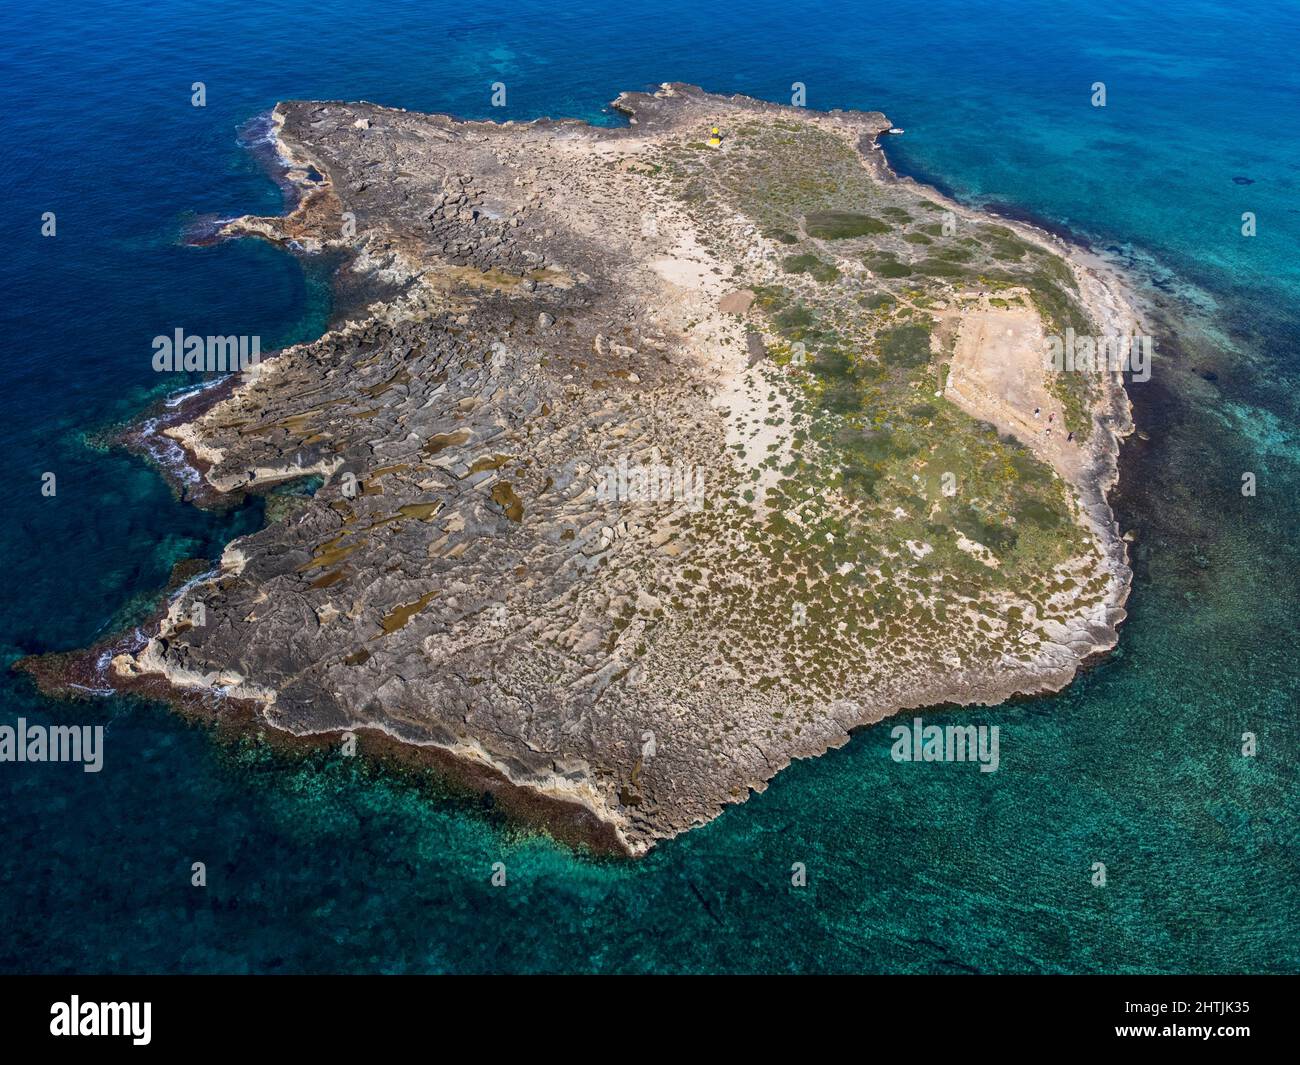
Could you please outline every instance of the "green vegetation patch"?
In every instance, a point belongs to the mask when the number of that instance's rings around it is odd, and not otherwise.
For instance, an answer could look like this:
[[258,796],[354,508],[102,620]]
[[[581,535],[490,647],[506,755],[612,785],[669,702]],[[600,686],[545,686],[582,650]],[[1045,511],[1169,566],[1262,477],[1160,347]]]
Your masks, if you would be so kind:
[[798,237],[782,229],[776,228],[771,228],[764,231],[764,235],[769,238],[783,244],[792,245],[798,243]]
[[808,274],[821,283],[831,283],[839,278],[841,272],[833,265],[825,262],[812,253],[805,253],[786,257],[782,263],[782,269],[789,273]]
[[805,222],[805,229],[812,238],[832,240],[843,239],[890,232],[890,225],[870,215],[846,211],[823,211],[807,214]]
[[908,324],[895,327],[885,331],[880,335],[880,355],[883,362],[888,366],[912,368],[924,365],[929,361],[931,354],[930,340],[931,332],[929,325],[919,324]]
[[893,259],[878,258],[866,264],[880,277],[895,279],[909,276],[913,273],[911,266]]
[[969,271],[960,264],[934,257],[922,260],[914,264],[912,268],[915,272],[931,277],[942,278],[955,278],[967,276]]

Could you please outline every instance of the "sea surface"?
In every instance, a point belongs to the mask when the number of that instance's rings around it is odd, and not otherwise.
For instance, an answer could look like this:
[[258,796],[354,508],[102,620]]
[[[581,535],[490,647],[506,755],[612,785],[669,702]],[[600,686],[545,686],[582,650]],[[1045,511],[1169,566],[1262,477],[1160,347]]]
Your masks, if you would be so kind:
[[[1285,0],[1085,0],[706,3],[376,2],[10,0],[0,11],[0,276],[3,286],[0,356],[0,719],[106,725],[104,770],[0,763],[0,971],[123,972],[505,971],[1268,972],[1300,970],[1300,434],[1296,397],[1300,353],[1300,5]],[[636,863],[586,857],[506,822],[492,809],[342,758],[286,759],[256,741],[220,742],[160,706],[114,698],[52,703],[6,667],[24,654],[83,647],[147,613],[177,560],[209,557],[262,520],[260,504],[216,515],[178,501],[152,466],[102,441],[185,381],[152,372],[150,338],[172,332],[260,334],[265,349],[320,335],[331,313],[328,268],[252,241],[191,248],[181,237],[203,219],[279,210],[282,196],[249,147],[249,121],[283,98],[359,99],[478,118],[577,117],[614,124],[608,100],[670,79],[785,102],[801,81],[810,107],[881,109],[907,133],[887,146],[894,167],[963,199],[1068,231],[1132,272],[1159,352],[1151,381],[1131,387],[1139,435],[1126,444],[1115,508],[1134,539],[1135,585],[1119,650],[1061,694],[961,715],[1001,729],[1001,769],[892,762],[887,726],[862,731],[844,748],[784,770],[764,793]],[[507,107],[490,106],[492,83],[507,85]],[[55,212],[57,236],[41,236],[43,212]],[[190,886],[196,861],[206,863],[207,887]],[[807,886],[791,886],[792,863],[807,866]],[[506,887],[490,884],[493,862],[506,864]],[[206,107],[191,106],[194,82],[205,83]],[[1258,754],[1241,755],[1245,732],[1257,736]],[[1244,472],[1255,473],[1257,495],[1242,496]]]

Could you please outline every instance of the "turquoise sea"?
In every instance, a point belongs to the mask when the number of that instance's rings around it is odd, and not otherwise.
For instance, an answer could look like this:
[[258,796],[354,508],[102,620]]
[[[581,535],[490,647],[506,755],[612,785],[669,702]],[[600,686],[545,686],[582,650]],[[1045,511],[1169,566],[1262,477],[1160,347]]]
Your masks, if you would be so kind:
[[[1295,394],[1300,365],[1300,7],[1289,0],[1083,0],[704,3],[376,2],[10,0],[0,11],[1,211],[0,462],[6,489],[0,519],[0,649],[5,667],[24,654],[84,646],[131,623],[160,593],[176,560],[208,556],[261,521],[260,505],[215,515],[177,501],[151,466],[99,442],[105,430],[131,420],[171,387],[150,370],[150,338],[173,331],[261,334],[264,348],[320,334],[330,317],[328,269],[252,242],[189,248],[180,237],[197,218],[279,210],[280,197],[239,132],[281,98],[344,98],[493,119],[569,116],[613,124],[607,100],[669,79],[786,102],[801,81],[810,107],[881,109],[908,132],[887,147],[895,167],[963,198],[1068,231],[1129,269],[1148,304],[1159,355],[1151,381],[1131,388],[1137,422],[1115,501],[1123,528],[1135,531],[1135,586],[1119,650],[1060,695],[977,712],[1001,730],[1001,771],[892,762],[887,728],[860,732],[847,747],[781,772],[767,791],[637,863],[591,859],[508,824],[482,803],[448,797],[344,759],[284,760],[252,741],[231,747],[157,706],[114,699],[55,704],[6,669],[0,677],[0,720],[105,724],[105,769],[0,764],[0,970],[26,972],[598,971],[1168,972],[1300,970],[1300,425]],[[191,862],[207,863],[208,887],[190,887]],[[489,106],[495,81],[508,86],[507,109]],[[807,865],[807,887],[790,886],[791,863]],[[193,82],[206,83],[207,107],[190,106]],[[57,496],[41,496],[42,473],[57,473]],[[1242,497],[1242,472],[1256,473],[1258,495]],[[1258,736],[1257,756],[1241,756],[1242,733]],[[489,883],[495,861],[508,867],[506,888]],[[1093,863],[1106,863],[1108,886],[1091,885]],[[57,236],[40,235],[45,211],[56,213]],[[1106,107],[1091,106],[1094,82],[1106,84]],[[1257,235],[1241,235],[1243,212],[1255,214]]]

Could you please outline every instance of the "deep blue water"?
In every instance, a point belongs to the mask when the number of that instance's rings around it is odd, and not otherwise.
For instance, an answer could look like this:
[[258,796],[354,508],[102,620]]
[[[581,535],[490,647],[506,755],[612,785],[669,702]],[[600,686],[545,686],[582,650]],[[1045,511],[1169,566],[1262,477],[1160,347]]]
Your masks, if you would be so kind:
[[[251,742],[232,749],[160,708],[117,700],[51,704],[15,675],[0,676],[0,718],[107,723],[104,772],[0,763],[0,969],[26,971],[868,970],[873,971],[1296,971],[1300,962],[1300,791],[1297,786],[1300,448],[1294,385],[1300,368],[1299,7],[1289,2],[1038,0],[1007,4],[906,0],[866,8],[850,3],[570,3],[160,2],[148,4],[16,1],[0,10],[2,360],[0,364],[0,462],[7,490],[0,522],[0,645],[6,665],[26,653],[81,647],[123,626],[161,591],[175,560],[210,556],[259,520],[257,511],[207,514],[176,500],[150,466],[95,441],[171,387],[150,370],[150,337],[166,331],[260,334],[268,346],[319,334],[330,312],[325,270],[250,241],[195,249],[178,240],[195,216],[278,210],[281,195],[237,137],[248,120],[284,97],[349,98],[488,119],[567,115],[612,123],[608,99],[671,79],[788,102],[793,81],[806,83],[809,107],[881,108],[908,133],[888,146],[895,166],[974,202],[996,204],[1069,228],[1130,267],[1150,300],[1161,362],[1133,397],[1143,439],[1127,448],[1118,513],[1137,534],[1135,595],[1119,652],[1060,695],[981,713],[1002,728],[1002,771],[984,776],[959,765],[896,765],[883,729],[779,775],[767,792],[635,864],[587,859],[491,814],[348,761],[283,762]],[[207,862],[209,887],[190,888],[190,862]],[[507,83],[509,108],[488,106],[493,81]],[[1241,472],[1257,473],[1260,495],[1240,497]],[[790,887],[791,862],[808,865],[808,888]],[[1259,734],[1259,756],[1239,756],[1245,730]],[[1088,882],[1093,861],[1109,867],[1106,889]],[[496,860],[510,870],[506,889],[488,884]],[[57,237],[40,236],[42,212],[57,213]],[[193,81],[206,83],[207,107],[190,106]],[[43,472],[57,473],[57,497],[40,495]],[[1258,236],[1240,235],[1244,211],[1256,213]],[[1107,84],[1107,107],[1090,106],[1095,81]]]

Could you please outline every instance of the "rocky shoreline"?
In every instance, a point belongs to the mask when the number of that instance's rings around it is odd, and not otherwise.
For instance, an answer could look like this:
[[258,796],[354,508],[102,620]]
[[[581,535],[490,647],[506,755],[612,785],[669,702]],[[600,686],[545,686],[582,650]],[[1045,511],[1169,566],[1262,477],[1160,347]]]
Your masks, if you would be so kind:
[[[498,798],[513,815],[596,849],[637,855],[742,801],[795,758],[816,756],[892,713],[937,705],[987,705],[1065,687],[1085,664],[1115,646],[1131,579],[1125,543],[1106,499],[1118,476],[1119,441],[1133,429],[1122,381],[1106,374],[1090,410],[1093,429],[1050,485],[1022,451],[1010,452],[1047,502],[1059,496],[1075,515],[1054,549],[1027,517],[1011,520],[1034,551],[928,571],[936,544],[894,534],[873,515],[897,487],[856,496],[839,481],[810,493],[835,501],[834,513],[799,526],[799,562],[759,494],[784,492],[818,461],[838,463],[823,444],[793,453],[824,422],[825,386],[776,361],[791,339],[745,300],[781,284],[813,309],[824,296],[779,249],[795,240],[811,259],[836,254],[836,238],[808,235],[836,204],[786,207],[784,187],[770,198],[798,224],[784,233],[723,176],[695,177],[710,129],[725,126],[724,153],[763,174],[764,155],[803,135],[852,150],[855,168],[900,198],[881,210],[915,214],[923,200],[981,235],[989,219],[891,172],[873,142],[890,124],[881,113],[814,113],[675,85],[615,100],[630,126],[615,131],[567,121],[495,126],[366,105],[291,103],[274,111],[276,147],[298,192],[285,217],[234,219],[225,236],[255,236],[308,252],[344,251],[357,284],[384,293],[358,318],[182,402],[152,427],[185,450],[199,479],[188,498],[204,506],[316,474],[326,486],[283,518],[228,547],[215,573],[177,593],[138,641],[23,664],[49,692],[86,682],[144,694],[311,743],[358,735],[362,751],[412,760]],[[1023,223],[1001,222],[1024,243],[1069,262],[1079,301],[1101,333],[1133,333],[1138,319],[1120,278],[1085,253]],[[600,496],[600,470],[650,459],[705,472],[711,491],[701,514],[683,497],[633,505]],[[890,297],[911,310],[868,323],[884,332],[935,319],[934,365],[947,357],[942,329],[961,339],[960,293],[912,295],[896,285]],[[870,467],[889,486],[925,479],[913,445]],[[842,256],[834,268],[857,300],[891,272],[867,252],[864,275]],[[1010,446],[945,412],[915,415],[909,439],[924,441],[936,416],[950,417],[990,454]],[[835,520],[828,544],[863,541],[857,555],[803,556],[806,540]],[[889,382],[919,412],[930,369],[915,367]],[[1004,563],[1043,585],[1034,602],[994,581]],[[752,617],[811,616],[785,635],[752,637]],[[882,517],[939,535],[941,498],[916,518]],[[849,419],[853,447],[886,432]],[[1021,492],[1020,480],[969,493]],[[936,242],[910,222],[914,246]],[[749,455],[746,443],[791,462]],[[994,630],[1013,610],[1023,623]],[[823,406],[798,413],[809,393]]]

